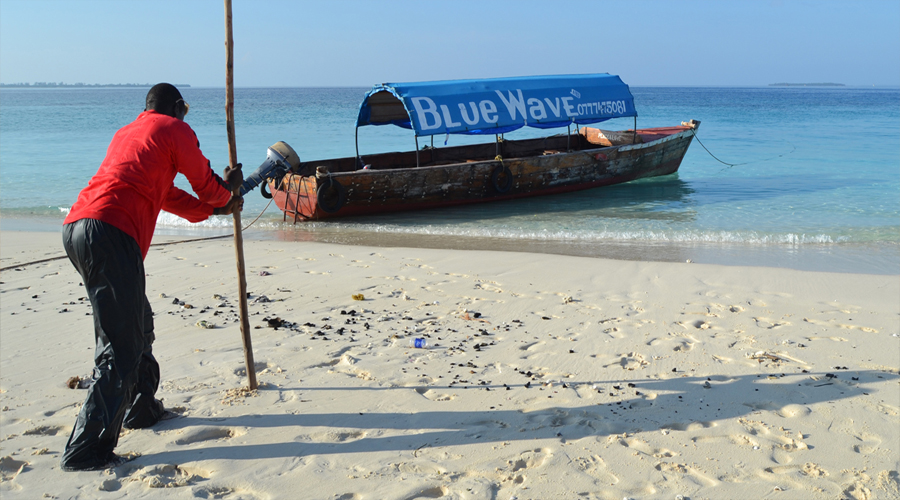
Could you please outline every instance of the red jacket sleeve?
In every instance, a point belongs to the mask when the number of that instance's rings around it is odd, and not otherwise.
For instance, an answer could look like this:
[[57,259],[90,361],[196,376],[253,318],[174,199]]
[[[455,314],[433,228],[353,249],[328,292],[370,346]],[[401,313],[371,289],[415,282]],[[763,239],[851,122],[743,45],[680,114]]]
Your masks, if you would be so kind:
[[200,222],[206,220],[213,212],[213,206],[198,199],[173,185],[170,188],[162,205],[162,209],[185,219],[192,223]]
[[231,197],[231,193],[223,180],[213,172],[208,160],[203,156],[193,130],[185,123],[179,122],[181,129],[176,142],[176,151],[174,157],[176,169],[186,177],[190,183],[194,192],[198,195],[199,200],[215,207],[221,207],[228,203]]

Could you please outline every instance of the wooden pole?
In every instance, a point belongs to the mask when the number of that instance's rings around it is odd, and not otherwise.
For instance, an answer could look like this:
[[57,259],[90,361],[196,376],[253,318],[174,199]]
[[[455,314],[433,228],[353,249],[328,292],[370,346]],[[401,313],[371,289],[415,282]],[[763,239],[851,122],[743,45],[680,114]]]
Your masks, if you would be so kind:
[[[254,391],[258,387],[255,370],[250,332],[247,295],[247,286],[244,261],[241,217],[240,210],[234,210],[233,214],[234,224],[234,238],[239,286],[241,329],[249,389]],[[232,11],[231,0],[224,0],[225,6],[226,48],[227,54],[226,77],[226,124],[229,146],[229,163],[233,169],[237,164],[237,160],[234,118],[233,60]],[[234,190],[234,195],[240,195],[240,187]]]

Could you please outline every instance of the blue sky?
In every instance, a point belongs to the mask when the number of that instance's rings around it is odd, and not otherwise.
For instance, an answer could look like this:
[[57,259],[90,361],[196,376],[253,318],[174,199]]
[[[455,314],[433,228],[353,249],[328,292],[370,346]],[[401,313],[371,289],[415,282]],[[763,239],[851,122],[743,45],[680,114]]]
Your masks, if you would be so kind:
[[[619,74],[629,85],[765,85],[778,82],[834,82],[852,85],[900,85],[900,2],[893,0],[833,1],[686,1],[600,1],[460,0],[314,1],[234,0],[235,86],[367,86],[383,82],[601,72]],[[1,0],[0,5],[0,82],[185,83],[195,86],[223,87],[225,79],[224,2],[213,0]]]

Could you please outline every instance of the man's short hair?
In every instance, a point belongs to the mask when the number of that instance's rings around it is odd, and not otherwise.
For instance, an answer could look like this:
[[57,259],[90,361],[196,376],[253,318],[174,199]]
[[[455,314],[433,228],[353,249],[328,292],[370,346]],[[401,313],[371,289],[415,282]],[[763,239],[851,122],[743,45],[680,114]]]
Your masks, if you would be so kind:
[[160,83],[153,86],[149,91],[146,97],[146,103],[145,110],[153,110],[165,114],[173,114],[176,102],[182,98],[182,96],[176,87],[168,83]]

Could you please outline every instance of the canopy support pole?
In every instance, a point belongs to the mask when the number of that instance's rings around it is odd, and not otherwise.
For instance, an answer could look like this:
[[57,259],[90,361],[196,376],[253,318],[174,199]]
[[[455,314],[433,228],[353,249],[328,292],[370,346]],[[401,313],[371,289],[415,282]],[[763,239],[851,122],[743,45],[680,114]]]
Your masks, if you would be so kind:
[[637,117],[635,114],[634,119],[633,139],[633,143],[631,144],[635,144],[636,143],[636,139],[637,131],[636,133],[637,127],[636,125]]
[[571,141],[571,125],[570,123],[567,127],[567,151],[571,151],[570,143]]
[[359,130],[358,124],[355,129],[355,142],[356,156],[358,167],[363,166],[359,155],[358,140],[358,128]]
[[416,166],[418,169],[419,165],[419,150],[418,139],[418,135],[415,136],[416,154]]

